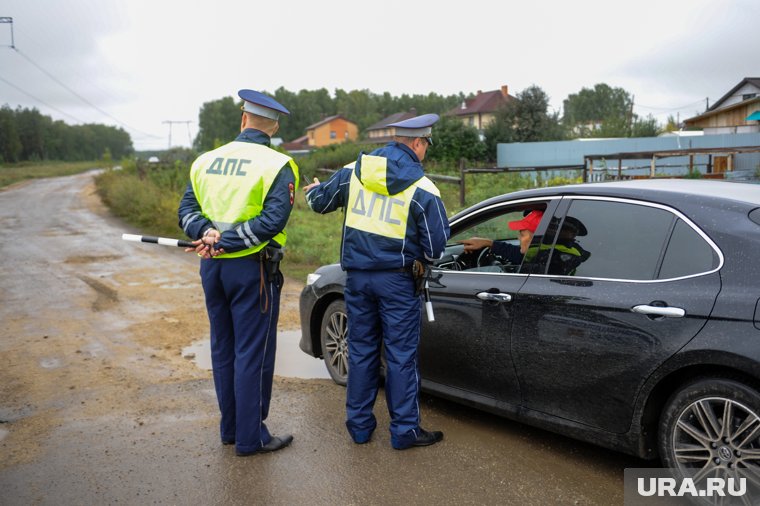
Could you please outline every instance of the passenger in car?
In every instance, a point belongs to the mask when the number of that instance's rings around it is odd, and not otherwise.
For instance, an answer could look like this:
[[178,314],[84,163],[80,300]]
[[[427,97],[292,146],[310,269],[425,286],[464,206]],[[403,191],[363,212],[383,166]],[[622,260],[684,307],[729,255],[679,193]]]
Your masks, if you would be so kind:
[[575,275],[578,266],[589,258],[591,253],[585,250],[576,240],[576,236],[586,236],[588,232],[586,228],[580,220],[571,216],[566,216],[556,241],[550,261],[548,274],[566,275],[571,276]]
[[500,257],[511,264],[518,265],[522,262],[523,257],[526,253],[541,220],[543,216],[543,211],[538,210],[534,210],[520,220],[516,220],[508,222],[508,228],[519,231],[519,237],[520,247],[516,246],[504,241],[497,241],[487,238],[474,237],[461,241],[464,246],[464,252],[470,252],[478,251],[488,246],[494,255]]

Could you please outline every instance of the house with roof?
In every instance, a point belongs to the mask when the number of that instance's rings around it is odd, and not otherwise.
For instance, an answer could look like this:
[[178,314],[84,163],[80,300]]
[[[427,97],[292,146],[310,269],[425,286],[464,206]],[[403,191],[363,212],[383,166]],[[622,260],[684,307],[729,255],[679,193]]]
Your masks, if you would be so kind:
[[390,142],[395,134],[395,127],[387,126],[416,116],[417,116],[416,108],[412,108],[408,111],[395,113],[368,127],[365,131],[368,142],[380,144]]
[[306,127],[307,145],[311,148],[316,148],[348,141],[355,141],[358,137],[358,126],[353,122],[340,115],[336,115],[327,117],[318,122]]
[[309,147],[308,140],[308,135],[304,135],[289,142],[280,144],[282,145],[279,146],[288,151],[291,155],[296,156],[301,155],[305,155],[311,152],[313,150]]
[[746,77],[703,113],[697,116],[684,120],[685,126],[689,128],[698,128],[703,130],[705,135],[737,133],[755,133],[760,132],[760,78],[754,78]]
[[445,113],[448,116],[453,116],[458,118],[466,125],[474,127],[480,131],[484,130],[487,125],[494,121],[496,111],[508,103],[516,98],[508,93],[508,86],[504,85],[498,90],[484,92],[479,90],[476,95],[472,98],[464,100],[461,104]]

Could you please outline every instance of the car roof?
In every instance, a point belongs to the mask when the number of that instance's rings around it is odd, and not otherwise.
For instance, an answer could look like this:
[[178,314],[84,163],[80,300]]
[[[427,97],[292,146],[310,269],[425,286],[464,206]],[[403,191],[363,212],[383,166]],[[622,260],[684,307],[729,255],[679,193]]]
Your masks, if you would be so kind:
[[672,179],[648,179],[595,183],[587,183],[522,190],[489,198],[461,211],[450,217],[451,221],[478,209],[503,202],[525,199],[558,196],[600,196],[639,199],[674,205],[685,200],[695,201],[688,197],[695,197],[704,203],[711,201],[714,205],[726,200],[738,202],[751,206],[760,206],[760,185],[754,184],[710,180]]
[[745,183],[708,180],[673,179],[644,179],[638,180],[596,183],[588,183],[548,187],[515,192],[494,198],[499,200],[521,198],[562,195],[595,195],[643,198],[656,196],[667,199],[670,195],[675,199],[692,196],[714,199],[725,199],[738,201],[760,206],[760,185]]
[[760,185],[733,182],[709,180],[677,179],[642,179],[636,180],[596,183],[555,187],[555,190],[562,188],[569,192],[579,188],[582,193],[606,193],[628,192],[635,194],[645,194],[653,192],[671,193],[681,195],[689,195],[713,198],[722,198],[760,205]]

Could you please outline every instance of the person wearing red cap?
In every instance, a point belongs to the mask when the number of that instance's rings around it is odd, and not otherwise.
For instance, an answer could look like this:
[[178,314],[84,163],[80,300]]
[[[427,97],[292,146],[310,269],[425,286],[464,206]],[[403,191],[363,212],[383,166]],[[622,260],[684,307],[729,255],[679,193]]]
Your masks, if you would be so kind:
[[532,240],[536,230],[543,216],[543,211],[538,210],[534,210],[520,220],[509,221],[508,225],[511,230],[518,230],[520,247],[501,241],[496,241],[486,238],[475,237],[461,241],[464,246],[464,252],[470,252],[477,251],[487,247],[491,248],[492,253],[497,256],[501,257],[511,264],[520,264]]

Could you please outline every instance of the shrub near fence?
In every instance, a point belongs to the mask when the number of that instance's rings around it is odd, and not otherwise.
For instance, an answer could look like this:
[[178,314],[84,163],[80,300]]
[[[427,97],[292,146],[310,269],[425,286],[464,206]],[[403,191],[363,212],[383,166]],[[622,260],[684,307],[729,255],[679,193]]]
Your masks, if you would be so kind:
[[[126,160],[122,162],[122,170],[107,170],[95,178],[98,193],[111,212],[137,228],[142,234],[184,238],[184,234],[178,225],[177,212],[179,203],[189,180],[189,165],[181,163],[170,165],[153,165],[141,166],[139,170],[134,161]],[[287,227],[288,238],[283,270],[289,276],[301,279],[320,265],[336,262],[339,256],[339,248],[342,229],[342,213],[337,212],[327,216],[312,212],[307,206],[301,191],[297,190],[295,205]]]
[[[121,170],[107,170],[96,177],[97,190],[104,202],[114,213],[146,234],[182,238],[184,234],[177,224],[177,208],[189,180],[189,164],[176,160],[173,164],[137,166],[134,161],[123,160]],[[301,279],[320,265],[337,262],[339,258],[343,218],[343,212],[339,211],[326,215],[315,214],[307,207],[301,188],[304,184],[303,179],[296,193],[296,201],[287,228],[288,238],[283,271],[289,276]],[[465,207],[496,195],[533,187],[537,185],[531,177],[523,174],[499,172],[467,174],[465,204],[460,204],[460,193],[458,185],[442,181],[436,183],[440,191],[449,216]],[[458,167],[439,163],[426,163],[426,173],[455,177]],[[356,145],[346,151],[335,149],[326,155],[333,165],[343,166],[350,151],[353,156]],[[314,161],[307,162],[305,158],[298,160],[299,165],[305,167],[308,180],[315,175],[323,180],[330,176],[313,169]],[[550,180],[547,185],[571,182]]]
[[145,234],[175,237],[181,232],[177,224],[177,210],[179,202],[189,178],[189,166],[178,162],[172,165],[142,167],[138,168],[134,160],[123,160],[121,170],[107,170],[96,177],[96,185],[98,193],[103,201],[113,213],[138,228]]

